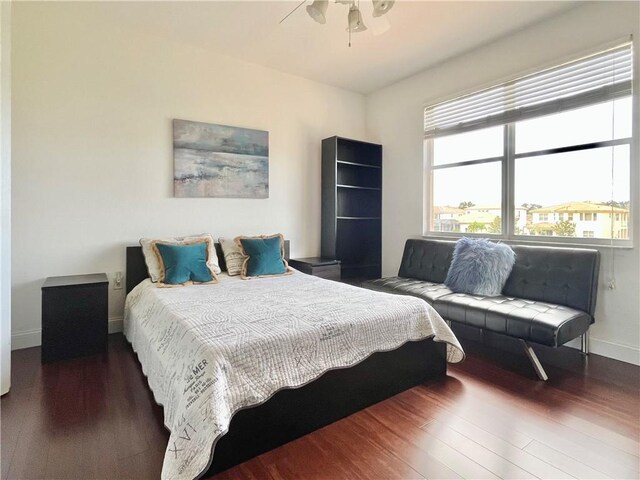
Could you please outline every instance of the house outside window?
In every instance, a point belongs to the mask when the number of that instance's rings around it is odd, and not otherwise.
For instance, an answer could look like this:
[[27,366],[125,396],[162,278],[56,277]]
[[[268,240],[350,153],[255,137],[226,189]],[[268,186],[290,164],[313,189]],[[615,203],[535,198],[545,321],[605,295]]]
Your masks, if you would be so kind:
[[[580,243],[580,239],[588,238],[590,243],[629,245],[631,203],[632,85],[632,47],[629,43],[573,62],[472,94],[425,108],[425,182],[428,195],[425,201],[425,234],[474,235],[529,239],[544,235],[546,241]],[[444,211],[448,212],[445,223],[442,216]]]

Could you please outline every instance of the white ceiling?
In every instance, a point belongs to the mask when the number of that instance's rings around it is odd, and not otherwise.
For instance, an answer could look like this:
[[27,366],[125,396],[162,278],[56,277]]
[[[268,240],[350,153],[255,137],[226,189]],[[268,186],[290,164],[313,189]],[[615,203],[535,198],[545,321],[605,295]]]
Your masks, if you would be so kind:
[[361,0],[364,23],[370,27],[367,31],[353,35],[351,49],[347,44],[346,21],[348,6],[329,2],[326,24],[321,25],[313,21],[302,6],[280,25],[280,20],[300,2],[292,1],[126,2],[104,3],[104,15],[122,24],[151,33],[171,36],[180,41],[223,54],[357,92],[370,93],[438,63],[574,7],[579,2],[563,1],[530,1],[462,2],[398,1],[388,14],[378,19],[372,17],[371,0]]

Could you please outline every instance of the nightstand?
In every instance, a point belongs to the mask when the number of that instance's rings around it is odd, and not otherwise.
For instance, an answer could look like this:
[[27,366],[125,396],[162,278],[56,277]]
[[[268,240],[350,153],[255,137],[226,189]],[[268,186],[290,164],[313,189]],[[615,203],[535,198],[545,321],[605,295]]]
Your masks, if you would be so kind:
[[108,279],[106,273],[47,278],[42,287],[42,363],[98,353],[106,351],[108,330]]
[[339,260],[316,257],[307,257],[309,258],[292,259],[288,262],[290,266],[304,273],[331,280],[340,281],[341,277],[341,268]]

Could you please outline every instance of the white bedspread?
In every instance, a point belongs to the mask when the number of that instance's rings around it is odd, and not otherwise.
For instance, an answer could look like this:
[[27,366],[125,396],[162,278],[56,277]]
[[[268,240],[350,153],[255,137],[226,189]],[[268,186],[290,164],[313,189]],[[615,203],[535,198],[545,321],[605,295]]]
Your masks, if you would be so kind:
[[226,433],[233,414],[238,410],[264,402],[280,389],[304,385],[330,369],[354,365],[375,352],[395,349],[408,341],[430,337],[447,343],[448,362],[462,361],[464,354],[456,338],[442,318],[425,302],[417,298],[380,293],[317,278],[297,272],[288,276],[243,281],[222,274],[218,285],[200,285],[181,288],[159,288],[146,279],[127,296],[124,323],[125,334],[136,352],[157,402],[164,406],[165,423],[171,432],[162,470],[162,479],[194,479],[207,470],[215,442]]

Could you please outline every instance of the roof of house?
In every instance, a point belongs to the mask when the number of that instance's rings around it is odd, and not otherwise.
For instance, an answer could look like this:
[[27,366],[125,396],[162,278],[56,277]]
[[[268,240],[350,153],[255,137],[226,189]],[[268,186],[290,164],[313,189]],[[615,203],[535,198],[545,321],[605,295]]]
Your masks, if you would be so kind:
[[448,206],[434,206],[433,209],[433,213],[436,214],[448,214],[448,213],[461,215],[465,211],[461,209],[456,207]]
[[[473,205],[475,206],[465,208],[464,210],[496,210],[500,211],[502,207],[499,205]],[[526,208],[518,206],[515,207],[516,210],[526,210]]]
[[609,212],[620,213],[628,213],[628,209],[620,208],[598,203],[584,202],[569,202],[561,204],[530,210],[530,213],[559,213],[568,212],[577,213],[582,212],[587,213],[594,212],[611,213]]

